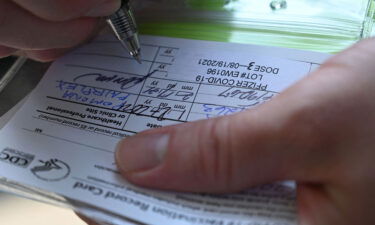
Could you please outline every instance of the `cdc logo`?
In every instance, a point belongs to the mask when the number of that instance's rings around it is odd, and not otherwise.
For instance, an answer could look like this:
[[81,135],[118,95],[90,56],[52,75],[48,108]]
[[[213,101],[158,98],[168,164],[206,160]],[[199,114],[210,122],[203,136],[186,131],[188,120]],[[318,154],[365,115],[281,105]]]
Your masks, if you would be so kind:
[[34,157],[34,155],[29,154],[12,149],[8,148],[5,148],[0,154],[0,161],[1,161],[12,164],[13,165],[25,168],[33,161]]

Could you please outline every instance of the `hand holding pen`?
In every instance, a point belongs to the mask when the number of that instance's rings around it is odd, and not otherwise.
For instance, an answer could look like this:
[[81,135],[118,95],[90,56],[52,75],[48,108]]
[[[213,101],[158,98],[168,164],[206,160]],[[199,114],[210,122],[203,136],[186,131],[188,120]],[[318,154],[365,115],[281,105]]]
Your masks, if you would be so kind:
[[102,23],[102,18],[109,16],[116,12],[120,7],[122,3],[120,0],[84,0],[76,1],[54,0],[37,0],[33,1],[27,0],[0,0],[0,58],[14,54],[23,55],[35,60],[42,61],[50,61],[55,59],[62,55],[74,47],[83,43],[91,38],[98,32],[99,24]]

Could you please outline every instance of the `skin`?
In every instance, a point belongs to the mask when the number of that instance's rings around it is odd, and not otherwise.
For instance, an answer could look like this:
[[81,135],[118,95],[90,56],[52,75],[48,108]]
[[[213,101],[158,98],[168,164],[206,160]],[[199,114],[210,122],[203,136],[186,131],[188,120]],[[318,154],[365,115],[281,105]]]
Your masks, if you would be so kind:
[[[44,62],[51,61],[61,56],[71,49],[85,42],[94,36],[101,26],[102,19],[100,18],[111,14],[119,8],[121,3],[120,0],[0,0],[0,58],[6,57],[10,55],[22,55],[35,60]],[[87,217],[79,216],[84,220],[88,221]],[[89,223],[96,225],[93,221]]]
[[84,42],[97,32],[101,17],[109,15],[119,8],[120,4],[120,0],[31,0],[0,0],[0,58],[8,56],[12,54],[25,55],[30,58],[40,61],[51,61],[62,55],[72,48]]
[[[335,56],[314,73],[299,82],[272,100],[256,108],[234,115],[147,131],[121,141],[118,146],[116,157],[120,170],[126,179],[141,186],[160,189],[195,192],[224,193],[242,190],[257,185],[283,180],[296,180],[299,225],[350,225],[354,224],[369,225],[375,224],[375,167],[373,162],[375,158],[375,39],[366,40]],[[16,54],[22,54],[40,61],[50,61],[63,54],[69,49],[82,43],[91,37],[97,28],[99,21],[98,17],[109,15],[119,7],[119,0],[0,0],[0,57]],[[157,147],[162,158],[155,159],[153,147]]]
[[[258,107],[234,115],[146,131],[121,141],[116,152],[117,163],[124,177],[129,181],[141,186],[167,190],[195,192],[222,193],[244,190],[253,186],[283,180],[297,180],[297,200],[299,225],[350,225],[354,224],[369,225],[375,224],[375,125],[375,62],[375,39],[366,40],[335,56],[323,65],[319,70],[308,76],[272,100]],[[162,159],[155,157],[155,149],[160,154],[165,155]]]

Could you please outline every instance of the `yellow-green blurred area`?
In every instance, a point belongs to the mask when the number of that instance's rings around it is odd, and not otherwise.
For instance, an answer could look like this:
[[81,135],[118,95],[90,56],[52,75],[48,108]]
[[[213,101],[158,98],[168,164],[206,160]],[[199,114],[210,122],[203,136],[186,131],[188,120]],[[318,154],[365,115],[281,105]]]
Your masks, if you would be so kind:
[[[324,52],[333,53],[338,52],[359,40],[370,36],[372,31],[374,8],[373,1],[365,0],[237,0],[160,0],[156,2],[150,0],[148,5],[135,5],[140,10],[137,15],[140,25],[141,33],[183,38],[252,44],[277,46]],[[271,7],[280,5],[284,7]]]

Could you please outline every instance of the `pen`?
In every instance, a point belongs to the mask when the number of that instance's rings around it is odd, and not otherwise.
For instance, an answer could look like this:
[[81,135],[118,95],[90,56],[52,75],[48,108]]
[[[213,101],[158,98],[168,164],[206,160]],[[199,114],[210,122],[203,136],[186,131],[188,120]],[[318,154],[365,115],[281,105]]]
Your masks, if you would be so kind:
[[123,47],[124,47],[128,50],[130,55],[139,63],[141,64],[140,51],[140,45],[138,35],[138,31],[131,7],[129,5],[129,0],[122,0],[120,9],[111,15],[107,17],[106,21],[109,24],[117,38],[121,43]]
[[21,56],[17,58],[17,59],[12,65],[10,68],[4,75],[0,80],[0,93],[1,93],[14,77],[25,63],[27,59],[26,57]]

